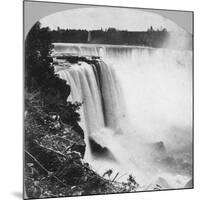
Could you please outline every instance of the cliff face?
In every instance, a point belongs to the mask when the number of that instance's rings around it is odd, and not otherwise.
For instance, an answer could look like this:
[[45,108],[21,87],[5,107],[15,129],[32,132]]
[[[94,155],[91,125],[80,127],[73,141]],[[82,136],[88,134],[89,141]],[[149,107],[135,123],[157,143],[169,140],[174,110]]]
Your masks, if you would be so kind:
[[[138,185],[132,177],[124,183],[117,182],[107,177],[107,179],[93,171],[89,164],[84,162],[83,158],[85,153],[86,145],[82,128],[78,124],[79,119],[78,114],[78,110],[81,104],[73,104],[69,102],[64,106],[57,104],[50,106],[45,102],[41,93],[27,93],[25,96],[25,158],[24,162],[25,168],[24,180],[25,192],[25,198],[39,198],[65,196],[72,196],[94,194],[101,194],[127,192],[131,192],[135,191]],[[100,145],[91,141],[90,142],[93,148],[97,149],[98,153]],[[79,59],[83,60],[83,58],[73,58],[73,62],[78,62]],[[105,154],[109,153],[107,149],[100,149]],[[89,60],[85,58],[84,62],[95,62],[95,60]],[[111,169],[108,173],[113,173]],[[113,156],[109,159],[115,159]],[[118,175],[118,172],[115,177],[115,179]]]
[[30,98],[30,93],[26,99],[27,103],[25,114],[25,141],[24,180],[25,198],[37,198],[71,196],[94,194],[102,194],[122,192],[128,192],[135,191],[138,185],[136,182],[131,179],[126,183],[119,183],[114,180],[106,179],[93,171],[89,164],[84,162],[83,158],[84,156],[86,145],[84,139],[83,131],[77,123],[73,125],[63,123],[60,117],[57,113],[50,113],[44,112],[40,106],[37,98]]
[[84,134],[82,128],[76,123],[71,124],[71,122],[67,123],[68,122],[63,123],[60,117],[57,113],[45,112],[40,105],[40,100],[32,94],[26,95],[26,104],[25,127],[25,182],[25,190],[26,198],[39,198],[61,196],[68,196],[81,195],[106,191],[108,190],[107,185],[109,185],[109,181],[104,179],[97,174],[90,168],[88,163],[84,163],[83,159],[86,147],[84,139]]
[[30,94],[26,96],[26,104],[25,127],[25,190],[27,194],[27,197],[32,198],[47,197],[56,195],[59,190],[53,192],[51,189],[52,186],[63,187],[79,184],[84,173],[84,164],[82,160],[84,156],[86,144],[85,144],[83,131],[77,122],[72,125],[62,122],[58,113],[46,112],[43,109],[41,105],[40,99],[36,97],[37,95]]
[[[126,183],[118,183],[114,180],[106,179],[102,177],[92,170],[89,164],[84,162],[84,157],[86,146],[84,138],[84,133],[82,129],[79,125],[80,118],[79,109],[82,103],[76,102],[73,103],[68,100],[71,90],[69,83],[59,78],[55,71],[55,64],[51,56],[52,44],[50,32],[49,28],[41,28],[38,22],[32,28],[27,37],[25,43],[25,102],[24,125],[24,188],[25,199],[32,198],[38,198],[66,196],[72,196],[94,194],[99,194],[135,191],[137,185],[135,181],[131,179]],[[80,61],[95,65],[97,57],[90,58],[75,56],[68,56],[64,58],[69,65]]]

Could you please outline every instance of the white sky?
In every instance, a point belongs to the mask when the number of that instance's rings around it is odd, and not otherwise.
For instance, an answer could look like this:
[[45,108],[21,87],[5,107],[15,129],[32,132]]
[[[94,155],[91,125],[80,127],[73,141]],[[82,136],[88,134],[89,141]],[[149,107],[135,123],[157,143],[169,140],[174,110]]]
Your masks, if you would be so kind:
[[109,27],[113,27],[121,30],[138,31],[142,31],[147,30],[151,25],[155,29],[160,28],[165,28],[169,31],[178,32],[184,31],[173,22],[157,14],[137,9],[120,8],[104,7],[92,7],[90,8],[81,8],[63,11],[55,13],[44,18],[40,20],[42,26],[48,26],[52,29],[57,29],[58,26],[65,29],[67,28],[74,29],[84,29],[91,30],[103,28],[104,29]]

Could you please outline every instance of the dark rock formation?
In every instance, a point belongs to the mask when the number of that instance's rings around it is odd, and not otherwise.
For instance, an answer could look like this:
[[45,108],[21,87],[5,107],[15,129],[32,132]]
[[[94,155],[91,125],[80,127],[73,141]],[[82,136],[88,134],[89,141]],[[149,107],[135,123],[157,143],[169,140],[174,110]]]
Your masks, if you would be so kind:
[[64,60],[66,62],[74,64],[79,62],[82,61],[80,62],[85,62],[89,64],[96,64],[98,59],[100,59],[100,57],[98,56],[85,56],[69,55],[57,55],[56,57],[55,55],[54,64],[58,64],[59,63],[58,60]]
[[117,161],[113,154],[110,151],[107,147],[103,147],[99,144],[93,139],[90,136],[89,141],[91,149],[93,155],[97,157],[97,158],[100,157],[111,160],[116,162]]
[[[25,130],[26,134],[25,166],[27,176],[33,179],[37,179],[41,176],[47,176],[48,178],[51,173],[54,175],[54,182],[56,176],[62,184],[72,185],[76,184],[79,179],[84,175],[84,169],[82,159],[84,157],[86,144],[85,144],[83,131],[80,126],[76,123],[69,125],[62,122],[59,115],[55,112],[48,112],[48,114],[40,110],[32,110],[27,113]],[[39,176],[35,173],[32,173],[33,170],[38,172]],[[31,174],[29,173],[31,170]]]

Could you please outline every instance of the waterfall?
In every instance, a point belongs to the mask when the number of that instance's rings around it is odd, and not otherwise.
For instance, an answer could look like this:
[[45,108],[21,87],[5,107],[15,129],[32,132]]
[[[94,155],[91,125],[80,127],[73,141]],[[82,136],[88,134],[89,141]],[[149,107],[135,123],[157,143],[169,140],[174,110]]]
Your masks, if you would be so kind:
[[[68,100],[72,102],[82,102],[83,104],[80,110],[81,120],[81,125],[83,128],[86,135],[87,150],[86,157],[89,158],[91,157],[90,147],[89,142],[89,138],[100,140],[97,138],[97,134],[101,129],[106,127],[116,131],[120,129],[120,125],[125,117],[125,108],[122,96],[122,92],[114,70],[101,60],[100,59],[96,65],[83,62],[76,64],[65,70],[58,71],[59,76],[67,82],[71,87],[71,93]],[[99,144],[104,145],[100,141]]]
[[[139,47],[92,44],[88,45],[84,44],[66,44],[58,43],[54,45],[55,53],[64,55],[101,56],[95,64],[89,64],[85,62],[80,62],[64,67],[56,72],[63,79],[71,86],[71,93],[68,100],[74,102],[82,102],[83,104],[80,109],[81,120],[80,125],[84,130],[86,137],[86,155],[85,159],[93,165],[97,171],[102,172],[106,167],[115,169],[121,173],[127,172],[134,173],[139,181],[145,183],[149,183],[157,176],[168,177],[171,182],[175,184],[174,178],[172,181],[172,175],[166,175],[166,169],[156,166],[149,161],[149,150],[146,144],[163,141],[167,149],[174,156],[178,156],[173,152],[185,152],[189,144],[191,150],[192,136],[192,51],[185,51]],[[116,159],[117,163],[111,163],[103,159],[98,160],[92,153],[90,146],[90,139],[92,139],[100,145],[107,148]],[[184,173],[183,181],[180,186],[174,185],[174,187],[182,187],[191,177],[187,175],[186,178]],[[191,162],[186,159],[184,162]]]

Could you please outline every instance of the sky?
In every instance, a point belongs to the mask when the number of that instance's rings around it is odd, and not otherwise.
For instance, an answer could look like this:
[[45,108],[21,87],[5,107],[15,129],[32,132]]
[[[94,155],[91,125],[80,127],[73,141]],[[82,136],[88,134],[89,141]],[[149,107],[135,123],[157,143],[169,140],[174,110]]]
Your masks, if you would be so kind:
[[139,9],[118,8],[106,7],[92,7],[90,8],[81,8],[63,11],[55,13],[51,15],[45,17],[40,20],[42,27],[48,26],[52,29],[57,29],[58,26],[64,29],[84,29],[91,30],[103,28],[103,29],[111,27],[121,30],[138,31],[146,31],[152,25],[154,29],[158,29],[165,28],[171,32],[183,32],[183,29],[178,26],[172,21],[157,14],[146,11]]

